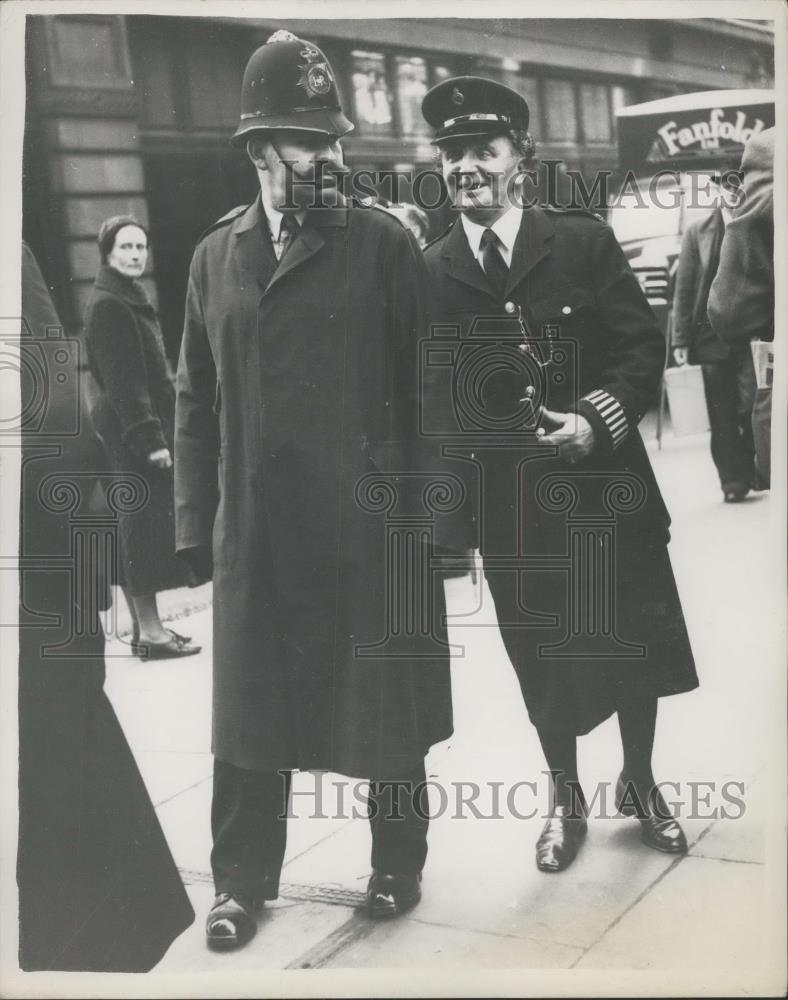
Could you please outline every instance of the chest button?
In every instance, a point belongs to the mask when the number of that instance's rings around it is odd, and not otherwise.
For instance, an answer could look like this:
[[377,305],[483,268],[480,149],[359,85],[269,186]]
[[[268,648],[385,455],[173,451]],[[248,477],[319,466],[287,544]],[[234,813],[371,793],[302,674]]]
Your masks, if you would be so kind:
[[562,307],[562,314],[567,315],[571,314],[572,310],[572,306],[566,305]]
[[512,314],[515,312],[516,308],[515,304],[511,301],[507,301],[504,306],[505,312],[508,314]]

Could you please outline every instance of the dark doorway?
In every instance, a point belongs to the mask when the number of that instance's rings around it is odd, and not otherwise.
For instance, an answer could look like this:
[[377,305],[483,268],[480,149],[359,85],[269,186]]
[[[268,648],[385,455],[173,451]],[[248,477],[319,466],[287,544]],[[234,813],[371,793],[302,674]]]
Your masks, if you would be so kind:
[[174,364],[177,360],[183,328],[184,307],[190,261],[200,236],[212,224],[236,206],[251,203],[259,189],[253,169],[243,151],[172,148],[145,151],[144,159],[154,265],[162,329],[168,353]]

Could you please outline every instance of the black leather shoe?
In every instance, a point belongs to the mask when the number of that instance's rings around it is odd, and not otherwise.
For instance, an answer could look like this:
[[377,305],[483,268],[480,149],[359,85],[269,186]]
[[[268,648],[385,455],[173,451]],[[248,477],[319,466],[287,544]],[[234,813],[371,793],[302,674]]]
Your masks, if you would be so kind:
[[421,874],[413,876],[385,874],[374,872],[369,881],[366,893],[365,908],[367,915],[374,919],[383,919],[403,913],[415,906],[421,900]]
[[686,838],[678,821],[671,816],[661,795],[656,788],[649,797],[646,803],[641,802],[631,782],[627,782],[622,774],[618,779],[616,786],[616,808],[621,815],[637,817],[641,825],[641,836],[644,843],[651,848],[667,853],[677,854],[686,853],[688,849]]
[[216,950],[230,950],[240,947],[251,939],[256,931],[256,912],[260,905],[253,899],[224,892],[216,893],[214,902],[206,921],[206,942],[209,948]]
[[539,870],[545,872],[559,872],[568,867],[574,860],[587,833],[587,820],[584,813],[576,814],[568,806],[555,806],[536,844],[536,863]]

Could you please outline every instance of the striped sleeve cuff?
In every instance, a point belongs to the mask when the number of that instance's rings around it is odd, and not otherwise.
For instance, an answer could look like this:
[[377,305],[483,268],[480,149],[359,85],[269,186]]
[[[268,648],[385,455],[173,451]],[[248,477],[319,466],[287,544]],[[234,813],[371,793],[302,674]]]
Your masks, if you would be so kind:
[[621,405],[615,397],[604,390],[599,389],[588,394],[582,398],[592,405],[598,415],[604,423],[612,438],[612,444],[614,449],[620,445],[628,436],[629,428],[625,413]]

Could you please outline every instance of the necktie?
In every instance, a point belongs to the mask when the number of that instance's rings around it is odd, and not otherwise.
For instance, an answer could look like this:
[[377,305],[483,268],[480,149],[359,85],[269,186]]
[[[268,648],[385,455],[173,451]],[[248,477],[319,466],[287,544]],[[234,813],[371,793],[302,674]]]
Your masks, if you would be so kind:
[[297,220],[293,215],[286,214],[281,217],[279,239],[274,242],[274,249],[278,260],[281,261],[296,238],[300,228]]
[[481,243],[482,255],[482,265],[486,275],[498,299],[503,297],[508,277],[509,270],[498,248],[500,242],[498,237],[491,228],[487,228],[482,235]]

